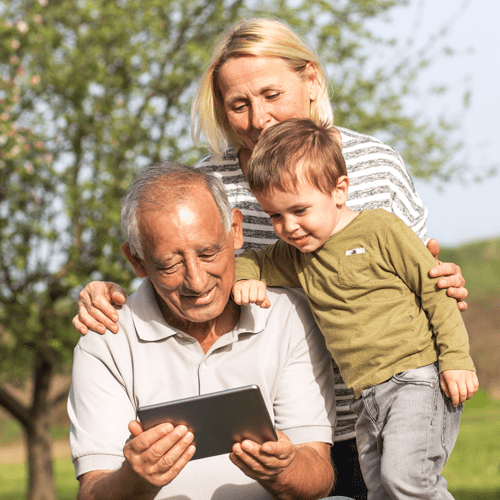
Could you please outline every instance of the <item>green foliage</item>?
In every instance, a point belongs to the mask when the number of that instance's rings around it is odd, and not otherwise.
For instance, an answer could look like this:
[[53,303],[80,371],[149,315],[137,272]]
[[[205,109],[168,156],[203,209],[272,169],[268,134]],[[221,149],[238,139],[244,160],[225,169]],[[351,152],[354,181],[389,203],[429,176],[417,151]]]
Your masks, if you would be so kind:
[[22,428],[18,422],[14,419],[10,419],[0,423],[0,446],[7,446],[19,440],[22,433]]
[[403,99],[413,91],[413,78],[431,62],[425,50],[413,59],[405,57],[388,66],[373,64],[373,47],[388,51],[395,43],[375,37],[369,27],[372,20],[387,17],[392,8],[408,3],[394,0],[351,0],[332,3],[315,0],[261,2],[237,0],[119,0],[68,0],[64,2],[0,0],[0,99],[3,111],[0,123],[0,174],[4,181],[0,187],[0,323],[3,342],[0,350],[3,376],[15,381],[33,361],[33,350],[61,366],[77,337],[68,324],[74,308],[70,299],[91,279],[115,280],[126,287],[133,277],[130,268],[120,256],[119,201],[126,187],[141,166],[168,159],[192,162],[199,156],[188,139],[190,99],[197,80],[208,60],[215,36],[239,18],[252,15],[280,16],[318,49],[332,77],[337,124],[365,132],[389,134],[404,151],[406,159],[417,175],[449,175],[449,150],[443,137],[452,127],[444,122],[435,127],[403,112]]
[[[48,0],[0,0],[0,229],[0,402],[27,428],[62,399],[66,390],[49,397],[50,380],[56,372],[68,372],[73,347],[79,337],[71,325],[76,295],[86,283],[95,279],[115,281],[127,287],[133,279],[132,269],[121,256],[120,200],[129,182],[142,166],[169,159],[191,164],[201,156],[189,140],[189,108],[195,85],[208,61],[216,35],[243,16],[266,15],[280,17],[318,49],[332,79],[337,124],[393,140],[416,175],[448,177],[454,171],[448,134],[454,128],[445,120],[434,126],[421,117],[406,114],[403,100],[414,92],[415,77],[433,61],[429,50],[378,65],[373,56],[375,47],[386,53],[396,46],[394,41],[375,37],[370,28],[371,21],[388,17],[391,9],[409,2],[393,0],[277,0],[268,3],[257,0],[71,0],[56,3]],[[27,379],[34,389],[28,405],[21,402],[11,390],[12,386],[21,387]]]

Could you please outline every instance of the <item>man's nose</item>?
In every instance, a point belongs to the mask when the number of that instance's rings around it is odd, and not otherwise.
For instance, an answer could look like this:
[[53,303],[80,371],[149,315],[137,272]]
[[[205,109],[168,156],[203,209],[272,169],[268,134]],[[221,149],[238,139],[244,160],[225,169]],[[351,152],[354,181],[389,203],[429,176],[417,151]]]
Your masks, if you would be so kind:
[[184,281],[185,287],[194,292],[199,293],[204,293],[207,280],[207,273],[203,269],[202,263],[195,261],[197,262],[189,262],[186,266]]

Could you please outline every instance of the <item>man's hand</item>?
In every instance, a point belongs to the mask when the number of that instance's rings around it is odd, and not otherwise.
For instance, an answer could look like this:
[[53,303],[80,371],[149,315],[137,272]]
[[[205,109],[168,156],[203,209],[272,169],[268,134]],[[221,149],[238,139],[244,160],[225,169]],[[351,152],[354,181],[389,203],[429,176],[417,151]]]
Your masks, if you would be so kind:
[[462,275],[460,267],[452,263],[443,263],[438,260],[439,248],[438,242],[434,239],[428,241],[427,247],[431,253],[436,259],[438,264],[429,271],[430,277],[443,277],[438,280],[437,284],[439,288],[444,289],[446,288],[448,296],[456,299],[459,310],[463,312],[467,309],[467,303],[465,302],[468,292],[464,285],[465,285],[465,280]]
[[162,487],[170,483],[181,471],[191,459],[195,452],[195,447],[192,443],[194,438],[193,434],[187,430],[186,426],[182,425],[175,427],[169,423],[161,424],[144,432],[139,421],[130,421],[129,428],[132,435],[124,447],[124,455],[127,463],[135,474],[151,485]]
[[251,279],[249,280],[242,280],[238,281],[233,285],[232,292],[234,302],[239,305],[247,305],[251,303],[254,303],[262,308],[269,308],[271,304],[266,292],[267,288],[263,282]]
[[126,292],[118,285],[111,282],[91,282],[79,293],[78,308],[78,313],[73,319],[73,326],[84,336],[90,329],[102,334],[108,329],[114,333],[118,333],[118,315],[112,304],[121,305],[125,303],[126,299]]
[[193,456],[196,448],[192,445],[193,435],[183,426],[174,427],[170,424],[161,424],[144,432],[139,421],[130,421],[129,426],[131,436],[124,447],[125,460],[120,468],[114,471],[106,470],[94,470],[79,476],[80,486],[78,500],[127,500],[132,498],[136,500],[152,500],[156,498],[161,488],[174,480]]
[[469,370],[445,370],[440,375],[440,384],[441,388],[447,397],[451,399],[454,407],[455,407],[469,399],[478,391],[479,384],[476,372]]
[[278,442],[267,442],[260,445],[250,440],[245,440],[241,443],[235,443],[229,456],[230,460],[248,476],[256,480],[275,497],[281,500],[297,500],[326,497],[333,487],[334,481],[334,473],[330,455],[330,445],[322,442],[314,442],[295,445],[281,432],[277,430]]
[[281,431],[276,431],[279,439],[275,442],[266,442],[260,445],[250,440],[245,440],[241,443],[235,443],[230,458],[232,462],[244,472],[247,476],[259,481],[268,481],[274,478],[289,467],[295,456],[295,447],[285,435]]

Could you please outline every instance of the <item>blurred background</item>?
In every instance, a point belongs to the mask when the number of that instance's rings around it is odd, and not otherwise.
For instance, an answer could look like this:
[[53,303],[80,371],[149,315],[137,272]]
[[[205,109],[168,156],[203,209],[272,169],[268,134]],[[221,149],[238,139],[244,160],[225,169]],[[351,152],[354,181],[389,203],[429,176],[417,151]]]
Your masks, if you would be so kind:
[[174,159],[192,165],[207,151],[194,146],[190,137],[190,105],[196,83],[207,64],[216,35],[241,18],[263,15],[281,18],[316,48],[328,71],[336,124],[376,136],[398,148],[429,211],[428,231],[441,245],[440,259],[460,264],[469,291],[468,310],[463,314],[481,384],[480,392],[466,404],[459,439],[444,473],[454,497],[461,500],[500,499],[500,283],[499,160],[500,62],[498,57],[500,4],[491,0],[458,1],[394,0],[267,0],[115,0],[36,0],[0,0],[0,485],[0,500],[74,498],[78,487],[69,453],[66,402],[73,347],[79,339],[71,324],[79,291],[91,280],[102,279],[118,282],[130,292],[135,289],[133,272],[121,256],[120,197],[139,168],[154,162]]

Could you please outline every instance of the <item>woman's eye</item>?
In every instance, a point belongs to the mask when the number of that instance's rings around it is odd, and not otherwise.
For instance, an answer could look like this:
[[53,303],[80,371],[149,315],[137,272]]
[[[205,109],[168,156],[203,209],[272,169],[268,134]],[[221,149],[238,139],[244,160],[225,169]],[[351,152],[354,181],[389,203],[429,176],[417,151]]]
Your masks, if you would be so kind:
[[235,112],[241,112],[245,110],[246,106],[245,104],[239,104],[241,105],[237,105],[233,106],[232,110]]

